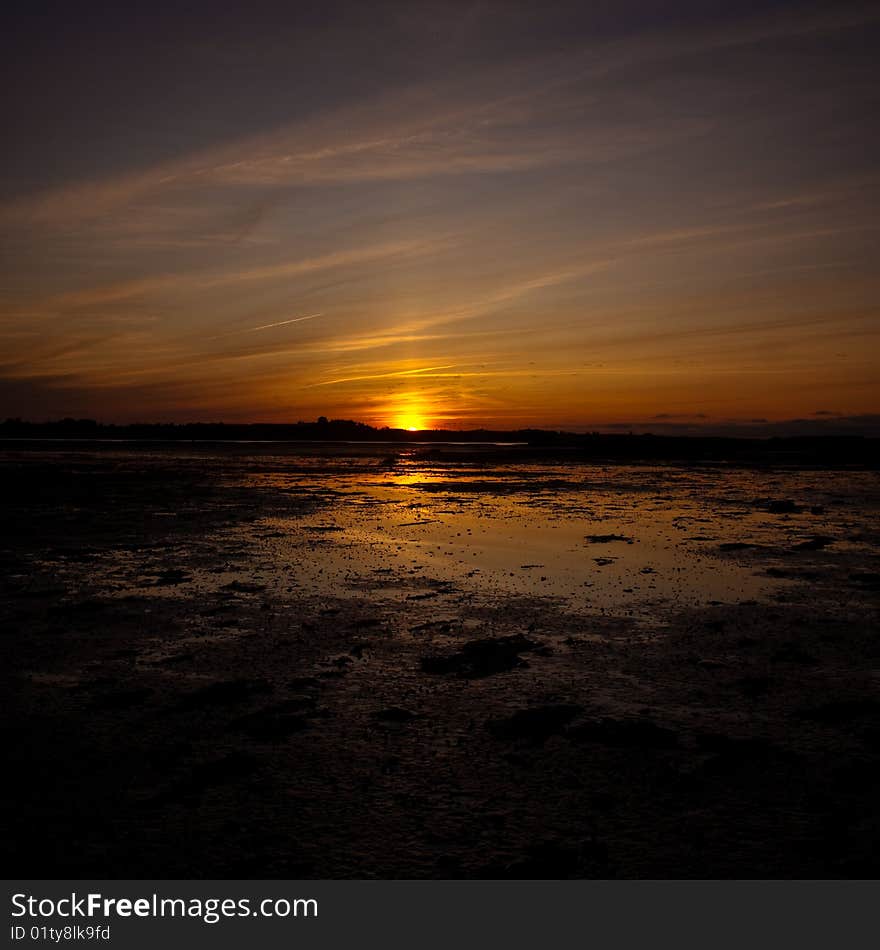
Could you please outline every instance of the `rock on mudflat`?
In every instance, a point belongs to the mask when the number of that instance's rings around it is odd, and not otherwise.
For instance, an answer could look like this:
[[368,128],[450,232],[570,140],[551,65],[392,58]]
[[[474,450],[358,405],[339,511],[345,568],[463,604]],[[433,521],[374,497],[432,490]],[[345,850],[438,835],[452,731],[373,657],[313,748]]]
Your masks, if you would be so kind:
[[520,653],[537,650],[540,644],[519,634],[505,637],[473,640],[464,643],[460,651],[450,655],[434,655],[423,657],[421,663],[422,672],[438,675],[455,675],[465,678],[480,678],[526,666],[526,661],[520,657]]
[[523,740],[537,744],[543,744],[551,735],[560,733],[583,709],[579,704],[554,704],[523,709],[506,718],[487,722],[487,728],[497,738],[504,739]]
[[400,707],[393,706],[376,711],[373,715],[376,719],[383,722],[396,723],[407,723],[419,717],[416,714]]
[[678,738],[674,732],[658,725],[649,719],[626,719],[600,718],[569,729],[566,734],[571,738],[581,742],[589,742],[626,748],[671,748],[678,745]]
[[206,706],[227,705],[244,701],[249,699],[256,695],[271,692],[272,686],[264,680],[236,679],[211,683],[189,694],[181,700],[181,706],[185,708],[192,708]]

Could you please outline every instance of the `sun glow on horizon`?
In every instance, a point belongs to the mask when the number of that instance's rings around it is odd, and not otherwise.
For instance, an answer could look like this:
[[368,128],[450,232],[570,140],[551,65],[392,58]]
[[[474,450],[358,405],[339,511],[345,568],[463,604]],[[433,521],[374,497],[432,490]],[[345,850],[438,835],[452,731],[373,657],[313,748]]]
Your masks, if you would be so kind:
[[412,401],[396,408],[392,416],[391,427],[405,430],[409,432],[417,432],[429,429],[431,426],[427,415],[422,405],[416,401]]

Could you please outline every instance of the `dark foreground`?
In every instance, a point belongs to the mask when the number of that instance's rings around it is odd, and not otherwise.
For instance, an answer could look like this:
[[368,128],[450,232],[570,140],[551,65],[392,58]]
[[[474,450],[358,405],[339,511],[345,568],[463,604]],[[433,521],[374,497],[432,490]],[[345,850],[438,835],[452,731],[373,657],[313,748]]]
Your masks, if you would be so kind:
[[3,796],[7,866],[15,877],[169,878],[230,877],[780,877],[877,876],[880,868],[880,643],[876,621],[880,578],[880,488],[876,472],[709,467],[578,465],[494,460],[491,452],[452,461],[401,450],[227,449],[62,451],[34,448],[0,454],[2,598]]

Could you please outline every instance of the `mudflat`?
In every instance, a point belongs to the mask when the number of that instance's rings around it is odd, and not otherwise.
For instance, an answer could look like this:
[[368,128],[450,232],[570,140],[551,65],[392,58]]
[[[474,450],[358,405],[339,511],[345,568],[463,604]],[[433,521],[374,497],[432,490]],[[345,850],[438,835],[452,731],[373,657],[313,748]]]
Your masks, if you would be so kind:
[[18,877],[197,878],[755,877],[876,876],[880,870],[880,547],[880,480],[876,471],[730,464],[615,464],[517,456],[510,447],[46,445],[0,451],[2,625],[4,846]]

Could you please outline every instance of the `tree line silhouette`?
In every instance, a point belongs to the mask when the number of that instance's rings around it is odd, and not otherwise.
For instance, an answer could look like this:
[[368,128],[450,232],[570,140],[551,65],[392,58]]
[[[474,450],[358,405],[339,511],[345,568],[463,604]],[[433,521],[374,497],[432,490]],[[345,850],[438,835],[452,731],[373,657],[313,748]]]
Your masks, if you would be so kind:
[[[349,419],[329,419],[323,416],[312,422],[280,423],[234,423],[212,422],[112,424],[90,419],[67,418],[39,423],[10,417],[0,424],[0,441],[17,442],[38,440],[116,441],[182,443],[187,442],[336,442],[389,443],[405,445],[507,443],[509,451],[521,458],[531,453],[545,457],[549,451],[568,458],[620,460],[746,461],[773,464],[810,464],[836,467],[854,465],[880,468],[880,440],[861,436],[817,436],[742,438],[725,436],[671,435],[596,432],[582,433],[537,429],[497,430],[489,429],[412,431],[386,427],[379,428]],[[506,451],[502,444],[495,451]]]

